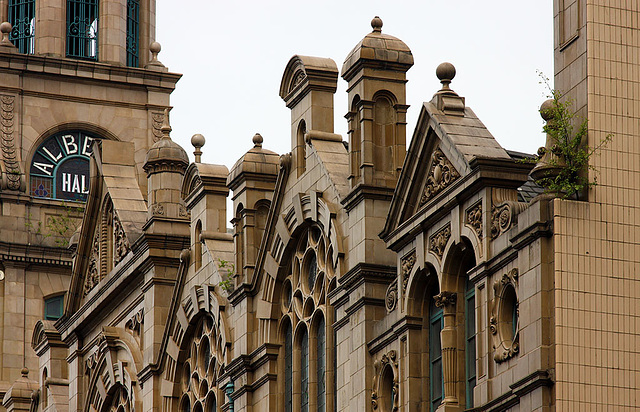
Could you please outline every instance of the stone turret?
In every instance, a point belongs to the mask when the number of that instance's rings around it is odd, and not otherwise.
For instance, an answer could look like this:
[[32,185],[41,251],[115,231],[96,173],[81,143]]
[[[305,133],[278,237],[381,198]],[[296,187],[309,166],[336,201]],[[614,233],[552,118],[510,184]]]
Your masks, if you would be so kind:
[[300,176],[306,171],[306,151],[305,136],[310,132],[320,132],[333,134],[334,126],[333,96],[337,87],[338,69],[333,59],[295,55],[290,60],[284,72],[280,88],[280,96],[291,111],[291,129],[292,165],[295,170],[293,176]]
[[176,219],[187,221],[188,215],[181,195],[182,189],[182,181],[189,162],[186,151],[179,145],[170,139],[171,129],[168,118],[168,109],[165,109],[164,122],[161,129],[163,134],[162,138],[151,147],[147,154],[143,168],[147,174],[148,184],[148,205],[149,221]]
[[342,76],[348,83],[349,111],[346,116],[349,123],[350,187],[354,190],[358,185],[363,185],[387,189],[390,196],[396,184],[406,153],[406,112],[408,108],[406,104],[406,73],[414,63],[412,54],[408,46],[398,38],[382,33],[382,21],[377,15],[371,22],[373,30],[362,39],[346,58],[342,68]]
[[253,138],[254,146],[239,159],[232,168],[227,179],[227,185],[233,192],[234,216],[232,222],[234,226],[235,252],[235,263],[240,275],[249,279],[252,275],[254,270],[261,239],[265,228],[268,210],[272,199],[279,167],[279,155],[262,147],[263,139],[261,135],[257,133]]

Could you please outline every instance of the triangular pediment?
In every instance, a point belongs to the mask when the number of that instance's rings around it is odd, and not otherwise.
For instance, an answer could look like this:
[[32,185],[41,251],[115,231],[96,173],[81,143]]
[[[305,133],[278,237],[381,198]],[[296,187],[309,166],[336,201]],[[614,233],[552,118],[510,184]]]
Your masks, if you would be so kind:
[[491,159],[512,162],[511,157],[497,142],[471,109],[467,107],[453,114],[438,109],[435,101],[424,103],[407,154],[382,235],[383,238],[398,228],[401,224],[425,209],[429,209],[461,187],[467,176],[474,172],[477,159]]
[[91,183],[73,266],[70,293],[65,310],[67,315],[76,311],[91,294],[128,255],[133,245],[143,233],[142,229],[147,217],[147,206],[138,184],[133,156],[122,156],[123,153],[133,153],[132,143],[104,141],[95,145],[91,163]]

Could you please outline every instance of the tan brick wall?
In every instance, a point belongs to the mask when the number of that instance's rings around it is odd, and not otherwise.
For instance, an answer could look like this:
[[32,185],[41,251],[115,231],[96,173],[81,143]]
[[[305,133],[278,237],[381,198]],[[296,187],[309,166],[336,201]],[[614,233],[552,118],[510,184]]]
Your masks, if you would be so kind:
[[640,254],[638,216],[640,167],[639,121],[640,115],[639,95],[640,3],[631,1],[603,5],[599,0],[579,1],[582,27],[577,40],[562,51],[557,50],[556,89],[569,90],[589,122],[589,145],[594,146],[611,133],[613,140],[591,159],[591,164],[598,172],[590,171],[590,178],[598,178],[598,185],[589,192],[589,203],[583,202],[556,200],[554,206],[555,250],[556,356],[556,393],[558,410],[583,409],[587,404],[608,410],[633,410],[637,405],[637,374],[640,364],[636,349],[640,334],[640,314],[638,302],[640,291],[638,264]]

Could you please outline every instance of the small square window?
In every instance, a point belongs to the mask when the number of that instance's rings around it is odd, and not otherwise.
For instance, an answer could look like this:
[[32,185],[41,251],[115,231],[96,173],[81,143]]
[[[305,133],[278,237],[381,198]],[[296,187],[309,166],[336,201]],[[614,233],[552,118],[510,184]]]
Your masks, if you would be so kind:
[[59,295],[45,299],[45,303],[44,318],[47,320],[56,320],[60,318],[63,313],[63,309],[64,295]]

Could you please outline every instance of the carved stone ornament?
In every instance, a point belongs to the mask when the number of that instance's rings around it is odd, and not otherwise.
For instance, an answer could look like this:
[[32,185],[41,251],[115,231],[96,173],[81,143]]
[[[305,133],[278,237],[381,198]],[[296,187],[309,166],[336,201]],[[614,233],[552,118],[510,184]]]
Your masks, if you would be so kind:
[[288,91],[290,92],[293,90],[306,79],[306,75],[303,70],[298,70],[294,75],[291,84]]
[[164,112],[154,112],[151,114],[152,118],[152,122],[153,138],[154,142],[159,141],[163,136],[162,127],[164,120]]
[[460,175],[453,165],[446,157],[440,148],[436,148],[433,153],[432,158],[431,168],[428,175],[426,185],[418,206],[423,206],[427,201],[440,192],[458,178],[460,177]]
[[179,217],[185,217],[183,218],[189,217],[189,213],[184,205],[179,205],[178,212]]
[[[373,410],[379,410],[380,404],[383,396],[389,396],[390,394],[382,392],[385,390],[391,389],[391,398],[389,403],[391,411],[383,410],[385,412],[395,412],[399,410],[399,390],[397,354],[395,350],[392,350],[387,353],[382,355],[381,360],[374,362],[374,373],[372,389],[371,400]],[[390,367],[393,376],[390,389],[385,381],[384,383],[385,372]]]
[[398,298],[398,293],[397,280],[394,279],[387,289],[385,297],[385,304],[387,312],[391,312],[395,309]]
[[453,292],[444,291],[439,294],[434,296],[435,304],[437,308],[443,308],[449,306],[455,306],[457,299],[457,293]]
[[2,153],[6,172],[7,188],[11,190],[20,190],[21,184],[22,174],[17,156],[17,151],[14,140],[14,105],[15,97],[7,95],[0,95],[0,130]]
[[517,191],[510,189],[493,188],[492,193],[491,228],[491,240],[495,239],[499,236],[507,231],[517,224],[517,215],[528,207],[527,203],[517,201]]
[[465,215],[465,223],[472,228],[478,237],[479,241],[483,239],[483,230],[482,207],[482,200],[472,206],[466,210]]
[[518,269],[514,268],[493,283],[494,296],[491,315],[489,323],[489,328],[492,335],[494,354],[494,360],[499,363],[503,362],[519,353],[519,325],[518,288]]
[[161,216],[164,215],[165,211],[164,209],[164,205],[160,204],[154,204],[152,207],[152,211],[153,215],[157,215]]
[[496,207],[495,204],[492,208],[491,235],[492,239],[495,239],[503,233],[509,230],[514,222],[513,223],[512,215],[513,215],[511,207],[507,202],[501,205]]
[[432,235],[429,239],[429,251],[433,253],[440,259],[442,259],[446,246],[451,236],[451,224],[447,223],[444,227],[437,232]]
[[142,325],[144,321],[144,309],[142,308],[139,310],[128,319],[125,325],[126,328],[133,331],[140,331]]
[[404,297],[406,294],[406,290],[410,274],[416,262],[416,251],[414,250],[407,254],[401,259],[402,291]]
[[114,265],[118,264],[130,250],[130,245],[126,237],[126,235],[122,225],[119,219],[114,212],[113,218],[114,246]]
[[84,286],[83,297],[87,295],[100,281],[100,261],[99,257],[100,253],[100,242],[98,234],[98,231],[96,231],[93,240],[87,273]]

